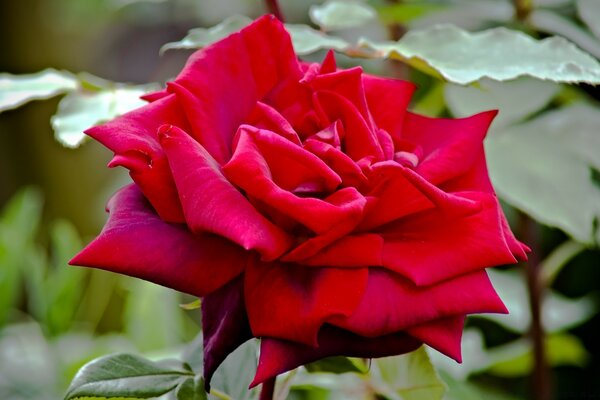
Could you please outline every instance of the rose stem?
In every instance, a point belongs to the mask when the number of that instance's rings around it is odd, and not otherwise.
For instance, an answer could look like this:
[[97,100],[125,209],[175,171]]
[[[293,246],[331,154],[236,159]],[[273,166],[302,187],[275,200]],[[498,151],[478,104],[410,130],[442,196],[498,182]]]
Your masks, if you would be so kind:
[[267,9],[271,13],[278,19],[282,22],[284,22],[284,17],[281,11],[278,0],[265,0],[265,4]]
[[260,395],[259,400],[273,400],[274,391],[275,387],[276,377],[274,377],[269,379],[262,383],[261,391]]
[[533,6],[533,0],[512,0],[515,11],[515,16],[517,20],[522,22],[527,20],[532,10]]
[[[394,60],[390,59],[389,62],[392,76],[399,79],[406,79],[409,73],[408,66],[398,60]],[[388,35],[391,40],[396,41],[400,39],[406,32],[406,27],[396,22],[394,22],[388,25]],[[392,4],[398,4],[403,0],[387,0],[388,3]]]
[[545,339],[545,334],[542,322],[542,301],[545,289],[541,273],[539,228],[535,221],[521,212],[520,217],[520,232],[525,243],[533,249],[529,255],[525,270],[527,282],[531,315],[530,338],[533,342],[534,364],[534,369],[532,375],[532,390],[537,400],[550,400],[552,396],[550,371],[547,364],[547,358],[544,345]]

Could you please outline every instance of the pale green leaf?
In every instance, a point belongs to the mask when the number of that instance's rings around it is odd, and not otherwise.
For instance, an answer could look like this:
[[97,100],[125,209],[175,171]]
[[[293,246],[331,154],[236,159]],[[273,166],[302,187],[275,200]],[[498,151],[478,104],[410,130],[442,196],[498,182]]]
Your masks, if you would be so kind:
[[177,291],[141,280],[127,280],[130,293],[126,299],[124,310],[125,332],[138,347],[142,351],[159,350],[181,344],[181,332],[185,315],[183,311],[179,309],[179,299]]
[[516,400],[519,398],[509,393],[501,392],[496,388],[492,389],[466,380],[460,380],[453,377],[444,371],[440,371],[440,374],[448,387],[448,391],[443,400],[512,400]]
[[368,368],[362,360],[357,358],[352,358],[340,356],[328,357],[303,366],[310,372],[329,372],[339,374],[348,372],[363,373],[368,372]]
[[128,354],[118,354],[103,357],[86,364],[77,374],[67,392],[64,400],[76,399],[84,397],[92,398],[117,397],[140,399],[147,399],[161,396],[178,389],[178,386],[195,375],[184,365],[177,368],[150,361],[139,356]]
[[369,5],[357,0],[354,1],[350,0],[343,1],[337,0],[329,0],[322,4],[310,6],[309,15],[312,21],[324,30],[335,30],[349,28],[363,25],[373,20],[377,15],[376,11]]
[[499,134],[488,137],[486,145],[490,174],[495,187],[502,198],[514,206],[523,210],[542,223],[560,228],[582,243],[593,243],[600,240],[600,232],[595,232],[596,226],[594,221],[600,218],[600,187],[593,179],[593,170],[600,171],[600,135],[598,131],[600,124],[600,113],[598,109],[584,104],[579,104],[556,111],[549,112],[534,120],[511,128]]
[[16,108],[30,101],[35,100],[45,99],[77,89],[78,85],[76,77],[69,72],[52,69],[47,69],[40,72],[32,74],[16,75],[5,73],[0,73],[0,112],[7,110]]
[[394,398],[401,400],[435,400],[442,399],[446,390],[446,386],[439,376],[434,368],[424,347],[422,347],[417,350],[401,356],[372,359],[371,374],[374,386],[378,392],[387,397]]
[[362,38],[358,44],[368,51],[373,52],[373,56],[400,59],[412,66],[425,72],[459,84],[468,84],[486,77],[502,81],[527,76],[559,82],[577,82],[600,83],[600,63],[564,38],[553,37],[537,41],[523,33],[503,28],[497,28],[475,33],[471,33],[450,25],[441,25],[428,29],[410,32],[397,42],[375,42]]
[[597,0],[576,0],[577,11],[579,16],[581,20],[585,22],[589,29],[594,33],[596,37],[600,38],[600,2]]
[[[531,318],[529,310],[528,291],[525,281],[519,271],[488,270],[488,274],[498,292],[502,294],[505,305],[509,311],[509,315],[489,314],[483,314],[476,317],[492,320],[515,332],[524,333],[530,328]],[[595,303],[592,297],[588,296],[577,299],[570,299],[554,291],[548,290],[542,302],[542,321],[545,331],[551,333],[563,331],[580,324],[589,319],[596,311]]]
[[533,27],[543,32],[559,35],[572,41],[582,49],[586,51],[595,57],[600,59],[600,41],[595,37],[591,35],[570,20],[558,14],[548,10],[536,10],[529,16],[529,20]]
[[331,49],[343,51],[349,48],[350,44],[341,38],[328,35],[314,29],[307,25],[297,24],[286,24],[286,30],[290,33],[294,48],[297,54],[304,55],[309,54],[324,49]]
[[161,54],[170,49],[195,49],[205,47],[243,28],[253,22],[250,18],[240,15],[235,15],[225,19],[224,21],[210,28],[199,28],[191,29],[188,33],[182,40],[165,44],[160,50]]
[[[257,365],[257,360],[258,348],[256,340],[249,340],[229,355],[216,371],[211,381],[211,386],[221,392],[225,393],[233,399],[238,400],[253,400],[258,398],[258,393],[257,389],[248,390],[248,386],[252,381]],[[216,399],[211,393],[210,398]]]
[[[455,0],[450,3],[434,3],[430,6],[436,5],[440,8],[436,11],[425,14],[420,18],[417,18],[411,21],[408,25],[410,29],[422,29],[441,24],[451,24],[467,30],[477,30],[489,26],[490,22],[506,24],[514,18],[514,7],[509,0]],[[418,1],[414,6],[421,5]]]
[[50,119],[57,140],[66,147],[74,148],[79,146],[85,138],[83,131],[99,123],[104,122],[146,104],[139,96],[156,89],[156,85],[129,86],[123,85],[112,88],[108,88],[97,91],[87,91],[81,90],[71,92],[60,101],[57,113]]
[[558,93],[560,86],[556,83],[524,77],[513,81],[499,82],[488,79],[483,79],[475,86],[464,86],[452,84],[445,85],[445,97],[448,107],[454,116],[463,117],[487,110],[496,109],[500,111],[492,126],[497,129],[519,121],[545,107]]

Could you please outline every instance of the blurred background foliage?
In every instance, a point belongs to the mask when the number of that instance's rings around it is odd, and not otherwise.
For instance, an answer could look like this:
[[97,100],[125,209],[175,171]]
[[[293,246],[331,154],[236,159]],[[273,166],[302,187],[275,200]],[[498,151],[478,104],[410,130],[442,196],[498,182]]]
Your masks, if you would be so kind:
[[[102,207],[111,193],[129,179],[124,171],[103,168],[112,155],[98,143],[89,141],[76,150],[66,149],[54,139],[50,122],[61,98],[52,98],[2,113],[0,121],[0,399],[61,399],[77,370],[89,360],[108,353],[125,351],[142,354],[153,359],[177,356],[184,350],[193,367],[198,361],[198,341],[189,344],[199,331],[199,310],[178,307],[195,300],[171,290],[110,273],[67,267],[66,262],[100,230],[105,218]],[[526,78],[501,84],[485,80],[468,87],[447,84],[393,61],[350,59],[340,54],[341,65],[361,65],[370,72],[405,77],[420,84],[412,109],[427,115],[460,116],[499,106],[502,111],[492,130],[503,134],[489,152],[493,176],[518,237],[533,238],[546,287],[542,303],[542,319],[547,338],[545,345],[557,399],[600,398],[600,254],[598,250],[599,190],[598,102],[600,90],[588,85],[568,86]],[[89,73],[113,81],[142,85],[152,81],[162,83],[177,74],[191,50],[158,52],[165,43],[180,41],[191,28],[212,26],[237,13],[253,18],[264,13],[263,2],[256,0],[26,0],[0,3],[0,70],[15,74],[32,73],[46,68]],[[447,400],[535,398],[528,389],[533,360],[529,335],[531,320],[527,285],[520,267],[494,270],[491,277],[511,312],[510,316],[482,316],[469,319],[463,343],[463,365],[459,365],[431,351],[429,355],[440,373],[423,378],[436,390],[440,376],[448,389]],[[439,23],[451,23],[469,30],[506,26],[542,38],[552,34],[567,37],[596,58],[600,57],[600,18],[596,1],[535,0],[526,18],[520,18],[512,2],[503,0],[371,1],[380,17],[357,29],[336,29],[336,35],[350,41],[364,35],[372,39],[398,38],[408,29],[429,27]],[[428,364],[426,352],[406,356],[399,361],[382,360],[366,365],[361,359],[303,368],[280,380],[279,398],[304,399],[374,398],[423,399],[406,391],[397,372],[414,362]],[[242,390],[249,379],[255,349],[251,343],[235,353],[222,369],[229,371],[216,376],[215,387],[250,398],[256,394]],[[319,1],[281,0],[287,23],[308,23],[308,8]],[[568,152],[573,140],[580,140],[577,152],[586,147],[589,164],[580,165],[578,158],[553,157]],[[529,132],[549,135],[528,144],[510,140]],[[581,172],[583,167],[585,182],[561,179],[561,171]],[[514,205],[534,216],[533,236],[527,234],[527,216],[510,205]],[[102,87],[110,84],[84,74],[78,79]],[[535,200],[526,191],[532,184],[541,186]],[[552,131],[566,129],[575,136],[551,136]],[[586,220],[578,220],[578,213],[589,209]],[[547,181],[536,181],[538,170]],[[569,107],[584,102],[588,108]],[[322,59],[323,52],[308,57]],[[512,177],[523,177],[517,184]]]

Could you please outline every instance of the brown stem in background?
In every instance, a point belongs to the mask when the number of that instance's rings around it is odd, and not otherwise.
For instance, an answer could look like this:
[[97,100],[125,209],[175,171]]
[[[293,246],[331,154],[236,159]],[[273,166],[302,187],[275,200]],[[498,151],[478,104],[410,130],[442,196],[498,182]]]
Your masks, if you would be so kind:
[[[408,79],[409,70],[407,65],[397,60],[389,60],[390,69],[391,74],[394,78],[403,79]],[[388,26],[388,34],[391,40],[396,41],[400,39],[407,32],[406,28],[402,25],[398,23],[393,23]],[[397,4],[401,2],[401,0],[386,0],[391,4]]]
[[527,282],[530,306],[531,319],[531,323],[529,335],[533,345],[534,363],[532,377],[532,391],[536,400],[551,400],[552,396],[552,391],[550,371],[547,362],[547,356],[545,350],[545,334],[542,322],[542,302],[545,289],[541,274],[539,225],[526,214],[520,214],[520,230],[523,241],[532,248],[525,270]]
[[515,16],[517,20],[521,21],[525,21],[529,16],[533,8],[533,0],[512,0],[515,10]]
[[259,400],[273,400],[274,390],[275,389],[276,377],[274,377],[270,379],[265,381],[262,385]]
[[269,12],[282,22],[285,22],[284,17],[281,11],[278,0],[265,0],[265,5]]

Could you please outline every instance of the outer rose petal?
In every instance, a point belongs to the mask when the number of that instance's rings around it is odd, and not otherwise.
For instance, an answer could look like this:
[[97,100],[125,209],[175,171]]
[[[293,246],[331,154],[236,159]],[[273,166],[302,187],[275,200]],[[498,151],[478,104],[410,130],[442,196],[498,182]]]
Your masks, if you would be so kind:
[[430,118],[411,113],[407,113],[401,138],[417,144],[423,149],[423,155],[416,169],[422,177],[433,184],[437,185],[462,175],[472,167],[482,154],[482,142],[493,119],[497,115],[497,111],[488,111],[466,118],[456,119]]
[[248,265],[245,276],[245,288],[246,304],[250,323],[254,336],[259,337],[267,336],[290,340],[313,346],[317,345],[317,333],[326,319],[335,315],[346,316],[352,313],[363,295],[366,286],[368,273],[366,269],[356,269],[348,270],[331,268],[311,269],[305,267],[275,262],[265,263],[255,260]]
[[461,347],[461,341],[465,319],[464,315],[449,317],[436,320],[408,328],[405,332],[431,347],[452,358],[458,362],[462,362]]
[[297,59],[294,53],[289,35],[281,24],[272,16],[264,16],[240,31],[193,54],[184,68],[170,88],[181,99],[192,126],[194,135],[199,141],[221,165],[230,158],[232,138],[238,127],[246,118],[252,110],[256,102],[266,96],[281,80],[293,78],[299,79],[301,75]]
[[352,315],[345,317],[333,317],[328,320],[329,323],[367,337],[375,337],[396,332],[430,321],[446,317],[477,313],[507,313],[506,308],[495,291],[485,271],[479,271],[465,275],[427,287],[418,287],[396,274],[381,268],[370,268],[367,288],[360,303]]
[[120,190],[108,203],[109,219],[100,235],[70,261],[70,265],[79,265],[103,269],[136,277],[197,296],[203,296],[221,287],[241,273],[244,268],[248,254],[241,248],[221,238],[210,235],[194,235],[183,226],[163,222],[151,207],[135,185],[130,185]]
[[340,355],[352,357],[377,358],[402,354],[416,350],[422,343],[418,340],[402,332],[373,338],[365,338],[344,330],[326,325],[319,332],[317,348],[274,338],[263,338],[261,342],[260,355],[256,375],[250,387],[254,387],[270,378],[305,364],[327,357]]
[[516,260],[507,244],[499,214],[499,205],[495,196],[482,193],[465,193],[463,196],[477,201],[481,208],[466,215],[462,209],[451,204],[421,213],[399,220],[383,229],[380,233],[384,239],[383,254],[383,265],[403,275],[419,285],[429,285],[470,272],[488,267],[514,263]]
[[392,137],[397,139],[401,137],[405,114],[413,93],[416,87],[413,83],[405,81],[378,77],[366,74],[363,74],[362,79],[369,109],[376,125],[381,128],[387,131]]
[[220,289],[207,295],[202,301],[202,330],[204,342],[204,377],[207,390],[209,392],[210,381],[215,371],[228,355],[243,343],[252,338],[252,333],[249,325],[244,302],[243,277],[239,277]]
[[104,124],[90,128],[84,132],[115,152],[115,158],[109,163],[109,167],[122,166],[130,170],[130,175],[156,210],[163,220],[170,222],[184,222],[184,217],[173,180],[164,153],[159,145],[156,133],[159,127],[166,123],[186,127],[187,122],[181,110],[181,106],[175,97],[171,95],[162,98],[150,104],[127,113],[122,116]]
[[246,249],[256,249],[267,259],[273,259],[284,253],[291,245],[291,239],[281,230],[257,212],[244,196],[228,182],[221,172],[218,164],[203,147],[179,128],[172,126],[163,126],[159,133],[161,143],[168,157],[183,207],[187,223],[194,232],[212,232],[223,236],[239,244]]

